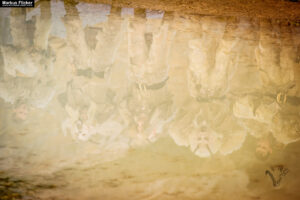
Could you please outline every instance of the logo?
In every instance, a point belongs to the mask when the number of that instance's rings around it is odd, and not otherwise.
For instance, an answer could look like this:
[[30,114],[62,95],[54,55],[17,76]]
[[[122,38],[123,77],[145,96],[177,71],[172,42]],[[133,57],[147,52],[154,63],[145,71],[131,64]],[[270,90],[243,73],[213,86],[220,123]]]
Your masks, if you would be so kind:
[[0,0],[0,7],[34,7],[34,0]]
[[279,186],[281,182],[283,177],[287,175],[289,172],[289,170],[282,165],[274,165],[276,166],[271,166],[271,170],[266,170],[265,173],[267,176],[268,174],[271,179],[273,184],[274,188],[275,187]]

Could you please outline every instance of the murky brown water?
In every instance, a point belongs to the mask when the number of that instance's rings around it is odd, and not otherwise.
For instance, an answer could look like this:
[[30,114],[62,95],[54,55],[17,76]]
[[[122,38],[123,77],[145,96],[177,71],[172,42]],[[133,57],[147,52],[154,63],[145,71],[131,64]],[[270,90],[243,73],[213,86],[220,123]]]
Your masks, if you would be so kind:
[[0,77],[0,199],[67,199],[74,200],[163,199],[198,200],[234,199],[293,200],[300,199],[298,189],[300,185],[299,141],[300,135],[300,26],[268,19],[184,15],[180,13],[116,7],[108,5],[53,1],[39,1],[35,9],[11,8],[0,9],[1,68]]

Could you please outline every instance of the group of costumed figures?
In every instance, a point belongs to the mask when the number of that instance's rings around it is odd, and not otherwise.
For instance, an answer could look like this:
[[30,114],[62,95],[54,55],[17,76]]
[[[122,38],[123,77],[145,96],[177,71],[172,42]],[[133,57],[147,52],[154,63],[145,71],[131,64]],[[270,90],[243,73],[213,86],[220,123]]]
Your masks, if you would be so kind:
[[[279,24],[274,21],[242,18],[202,16],[194,16],[189,19],[174,13],[138,9],[111,7],[107,5],[99,5],[97,13],[104,13],[101,19],[93,24],[85,24],[89,11],[85,4],[66,1],[60,18],[51,15],[56,8],[52,1],[39,1],[40,12],[29,19],[28,15],[33,11],[16,8],[12,8],[7,16],[1,16],[1,37],[1,61],[0,98],[11,113],[11,120],[18,124],[31,120],[48,123],[41,118],[30,118],[31,112],[56,111],[60,122],[61,134],[71,137],[75,142],[92,143],[106,147],[109,151],[122,150],[154,142],[161,137],[170,136],[177,145],[188,147],[198,157],[208,157],[216,155],[228,155],[241,148],[248,136],[256,140],[256,152],[259,158],[267,158],[272,152],[272,147],[281,148],[300,139],[300,33],[297,28]],[[65,29],[65,36],[53,35],[59,21]]]

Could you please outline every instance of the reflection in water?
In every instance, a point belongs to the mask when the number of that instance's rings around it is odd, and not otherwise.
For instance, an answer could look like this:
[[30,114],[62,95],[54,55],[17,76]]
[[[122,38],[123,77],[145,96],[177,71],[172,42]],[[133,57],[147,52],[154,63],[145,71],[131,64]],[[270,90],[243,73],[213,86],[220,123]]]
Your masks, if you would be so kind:
[[[298,192],[300,167],[297,158],[300,152],[297,142],[300,138],[300,29],[285,23],[267,19],[204,16],[138,9],[113,7],[109,5],[53,1],[38,1],[36,8],[27,9],[13,8],[1,9],[0,22],[1,26],[0,117],[0,195],[6,195],[8,199],[15,193],[15,199],[190,199],[300,199]],[[10,177],[24,181],[9,193],[5,184],[14,184]],[[276,170],[281,172],[277,177]]]

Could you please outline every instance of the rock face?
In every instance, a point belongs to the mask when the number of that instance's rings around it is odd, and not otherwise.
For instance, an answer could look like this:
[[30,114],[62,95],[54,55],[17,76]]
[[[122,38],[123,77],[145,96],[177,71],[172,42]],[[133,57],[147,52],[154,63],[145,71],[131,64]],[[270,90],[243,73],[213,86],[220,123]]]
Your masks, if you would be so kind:
[[[222,158],[239,151],[249,138],[253,140],[270,140],[284,146],[296,142],[300,139],[300,31],[299,27],[268,19],[206,16],[127,8],[119,8],[104,4],[95,6],[91,4],[68,2],[63,3],[40,1],[40,14],[33,15],[21,9],[12,8],[8,16],[1,15],[1,29],[9,23],[9,29],[0,32],[9,32],[12,39],[10,43],[3,43],[4,35],[1,35],[0,108],[0,148],[6,147],[0,154],[0,171],[16,166],[24,166],[19,172],[38,174],[70,168],[77,164],[81,167],[111,162],[122,157],[132,150],[153,145],[165,138],[171,139],[176,145],[185,147],[199,158]],[[168,184],[172,180],[166,179],[154,183],[149,188]],[[246,186],[248,181],[242,172],[236,172]],[[53,17],[56,8],[61,17]],[[59,34],[61,30],[66,30],[65,37]],[[196,191],[190,191],[195,194],[191,198],[199,197]],[[89,12],[98,14],[89,16]]]
[[[299,19],[300,12],[299,10],[300,6],[298,0],[289,0],[283,1],[271,0],[265,1],[255,0],[247,2],[242,2],[238,0],[217,0],[213,1],[201,0],[178,0],[174,1],[168,0],[163,1],[159,0],[154,0],[150,2],[146,0],[119,0],[114,2],[114,5],[121,7],[141,7],[150,9],[155,10],[163,10],[176,12],[180,13],[191,14],[195,14],[213,16],[224,16],[247,17],[252,17],[278,19],[288,19],[292,20],[295,19]],[[83,2],[98,3],[111,3],[111,0],[82,0]]]

